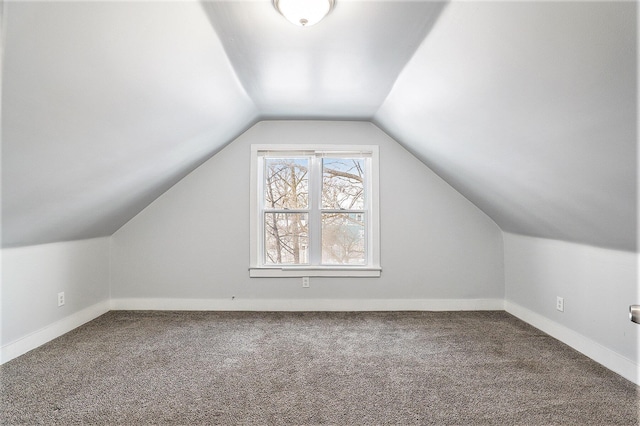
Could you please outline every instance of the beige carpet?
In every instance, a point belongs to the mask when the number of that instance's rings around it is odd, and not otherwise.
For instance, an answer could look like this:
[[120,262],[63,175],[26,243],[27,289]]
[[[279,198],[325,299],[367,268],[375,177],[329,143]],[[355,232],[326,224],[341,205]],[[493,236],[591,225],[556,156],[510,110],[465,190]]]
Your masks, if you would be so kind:
[[0,417],[3,424],[92,424],[109,425],[164,424],[375,425],[390,424],[479,425],[638,425],[639,394],[636,386],[541,332],[503,312],[395,313],[222,313],[200,312],[110,312],[78,329],[0,367],[1,393]]

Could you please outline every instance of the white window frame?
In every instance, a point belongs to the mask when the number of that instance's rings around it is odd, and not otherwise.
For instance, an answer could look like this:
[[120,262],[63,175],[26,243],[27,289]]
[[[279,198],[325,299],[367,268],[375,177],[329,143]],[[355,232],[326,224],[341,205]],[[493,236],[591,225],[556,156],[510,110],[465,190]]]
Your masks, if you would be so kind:
[[[379,150],[377,145],[301,145],[279,144],[251,144],[250,222],[250,277],[377,277],[381,276],[380,255],[379,183]],[[308,152],[315,156],[319,152],[341,156],[347,156],[351,154],[366,154],[369,165],[370,176],[365,180],[368,206],[366,249],[367,253],[366,265],[264,265],[264,238],[262,212],[262,207],[264,192],[262,179],[263,175],[262,166],[265,153],[269,155],[293,156]],[[320,199],[320,193],[311,196],[311,198]]]

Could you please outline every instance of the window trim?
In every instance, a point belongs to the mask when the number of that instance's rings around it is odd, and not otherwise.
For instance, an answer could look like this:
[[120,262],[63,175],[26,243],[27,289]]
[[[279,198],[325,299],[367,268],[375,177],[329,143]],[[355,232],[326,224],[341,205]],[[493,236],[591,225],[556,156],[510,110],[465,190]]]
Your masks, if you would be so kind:
[[[277,144],[251,144],[250,204],[250,265],[249,269],[250,277],[377,277],[381,276],[380,255],[379,183],[379,149],[377,145],[336,145],[332,144],[312,145]],[[259,160],[264,152],[272,152],[281,155],[298,155],[304,151],[314,152],[323,151],[339,155],[349,153],[366,153],[370,157],[371,167],[371,175],[367,182],[367,188],[371,203],[369,215],[370,226],[368,230],[368,265],[264,265],[261,259],[261,246],[263,238],[260,234],[261,208],[261,185],[259,181],[261,165]]]

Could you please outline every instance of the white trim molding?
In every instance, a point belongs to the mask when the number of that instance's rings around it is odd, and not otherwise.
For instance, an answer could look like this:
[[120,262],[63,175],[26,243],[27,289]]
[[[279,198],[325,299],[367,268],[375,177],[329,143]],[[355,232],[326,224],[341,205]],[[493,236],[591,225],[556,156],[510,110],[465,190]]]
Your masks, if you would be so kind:
[[640,365],[636,362],[625,357],[571,329],[530,310],[510,301],[506,300],[504,304],[505,311],[562,342],[607,368],[636,384],[640,386]]
[[249,268],[250,277],[254,278],[275,277],[380,277],[381,273],[381,268],[357,267],[342,268],[338,267],[324,267],[320,266],[308,267],[301,266],[299,267],[263,267]]
[[243,299],[239,298],[229,299],[159,299],[130,298],[126,299],[111,299],[111,310],[169,310],[202,311],[296,311],[300,312],[323,311],[329,312],[350,311],[479,311],[504,310],[504,304],[502,299]]
[[0,364],[3,364],[40,346],[52,340],[65,334],[86,323],[108,312],[110,307],[109,301],[105,300],[84,309],[46,326],[15,341],[7,344],[0,348]]

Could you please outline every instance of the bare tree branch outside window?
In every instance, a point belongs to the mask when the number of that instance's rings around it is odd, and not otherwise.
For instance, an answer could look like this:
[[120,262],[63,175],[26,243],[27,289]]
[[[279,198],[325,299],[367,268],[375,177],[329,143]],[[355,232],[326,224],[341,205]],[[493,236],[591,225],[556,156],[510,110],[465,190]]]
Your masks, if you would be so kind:
[[[309,202],[310,158],[275,158],[267,157],[264,164],[264,201],[265,263],[279,265],[294,264],[307,264],[309,260]],[[321,195],[319,216],[321,233],[321,264],[337,265],[366,264],[366,255],[365,166],[363,158],[323,158],[321,180]]]
[[323,163],[322,212],[322,264],[362,264],[366,263],[365,242],[365,215],[363,211],[365,203],[364,166],[363,159],[324,158]]
[[[309,160],[305,158],[266,158],[265,163],[265,205],[268,209],[279,210],[304,210],[308,208],[308,184]],[[277,264],[303,264],[308,262],[308,214],[297,212],[290,213],[265,211],[265,249],[266,263]]]

